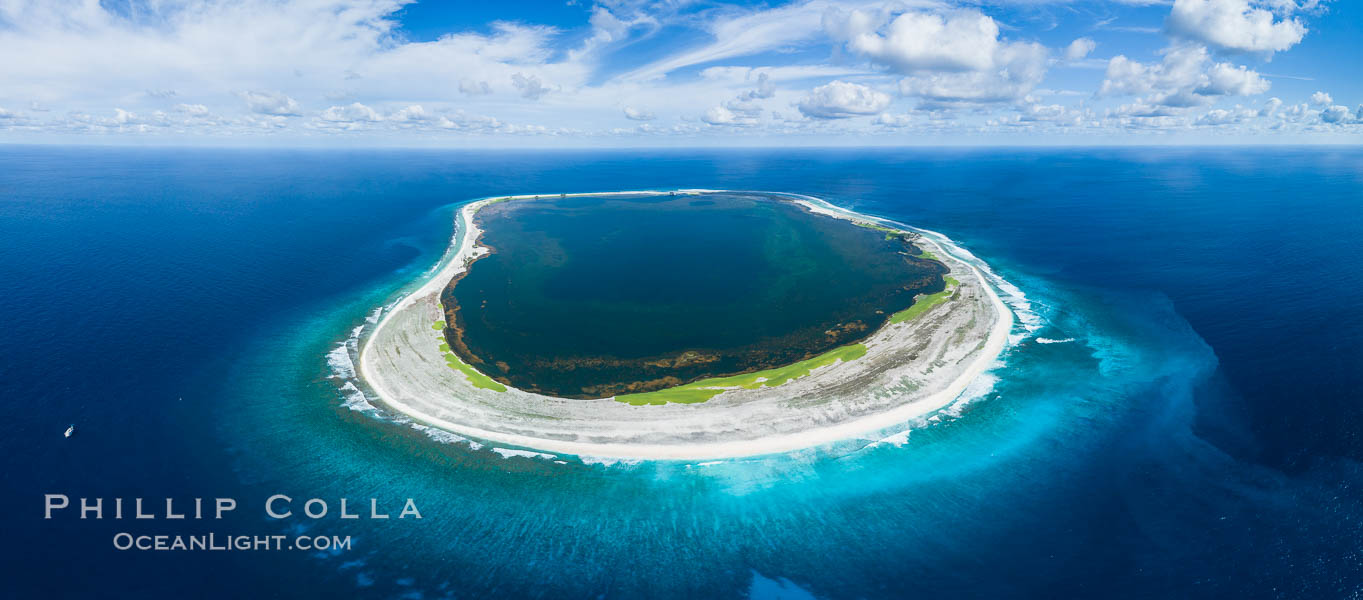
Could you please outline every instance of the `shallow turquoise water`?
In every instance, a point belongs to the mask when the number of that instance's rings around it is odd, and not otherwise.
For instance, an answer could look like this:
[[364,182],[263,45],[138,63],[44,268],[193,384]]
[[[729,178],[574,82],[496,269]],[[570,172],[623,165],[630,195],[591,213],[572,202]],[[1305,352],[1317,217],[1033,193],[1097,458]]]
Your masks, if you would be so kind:
[[[1363,233],[1363,153],[1332,150],[1183,151],[558,153],[528,154],[242,152],[4,148],[0,173],[0,312],[7,317],[0,377],[15,416],[1,424],[9,540],[4,553],[13,592],[87,596],[109,590],[209,596],[536,597],[1089,597],[1349,597],[1363,585],[1356,549],[1360,531],[1360,347],[1363,278],[1351,243]],[[346,389],[339,345],[445,252],[455,201],[507,193],[662,187],[742,188],[799,192],[950,235],[1018,289],[1035,318],[996,371],[962,402],[897,440],[858,440],[792,455],[712,464],[609,464],[504,454],[375,414]],[[41,520],[42,492],[90,496],[236,496],[244,506],[221,523]],[[113,551],[109,537],[124,530],[336,533],[354,537],[345,552],[142,553]],[[376,498],[395,512],[403,498],[415,498],[423,520],[268,520],[257,506],[273,492],[300,498]],[[64,441],[59,433],[74,421],[80,433]]]

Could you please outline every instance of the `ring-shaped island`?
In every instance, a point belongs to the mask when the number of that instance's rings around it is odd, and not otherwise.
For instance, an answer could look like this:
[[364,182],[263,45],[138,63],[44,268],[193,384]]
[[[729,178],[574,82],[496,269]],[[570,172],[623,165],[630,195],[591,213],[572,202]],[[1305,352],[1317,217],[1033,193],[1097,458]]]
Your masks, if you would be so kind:
[[946,406],[993,363],[1005,345],[1013,316],[977,269],[951,252],[945,241],[793,194],[700,190],[501,196],[472,202],[458,210],[453,250],[423,285],[387,310],[360,349],[360,374],[379,401],[427,425],[490,442],[572,455],[626,459],[704,460],[785,452],[886,430]]

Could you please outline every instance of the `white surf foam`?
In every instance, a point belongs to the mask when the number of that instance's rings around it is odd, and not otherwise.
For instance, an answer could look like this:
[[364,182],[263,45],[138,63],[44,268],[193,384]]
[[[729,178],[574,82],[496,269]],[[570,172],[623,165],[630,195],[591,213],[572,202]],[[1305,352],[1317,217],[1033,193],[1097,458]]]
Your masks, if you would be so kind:
[[556,455],[533,451],[526,450],[510,449],[495,447],[490,449],[505,458],[516,457],[541,458],[546,459],[552,459],[557,458]]
[[482,448],[483,444],[445,430],[406,420],[409,426],[425,434],[431,439],[439,443],[450,444],[466,444],[472,449],[477,450]]
[[625,467],[633,466],[641,464],[643,460],[637,459],[626,459],[607,457],[579,456],[579,459],[585,464],[596,464],[608,467],[612,467],[616,466]]
[[327,362],[331,372],[328,378],[337,379],[349,379],[354,378],[356,374],[354,364],[350,354],[350,350],[348,342],[341,342],[332,350],[327,355]]
[[360,412],[377,412],[378,409],[372,404],[368,400],[364,393],[351,381],[346,381],[340,389],[344,397],[343,407]]
[[1002,361],[998,361],[987,371],[974,379],[958,397],[954,402],[941,410],[936,416],[951,419],[959,418],[969,405],[992,394],[1000,378],[995,374],[995,370],[1001,369],[1004,365]]
[[895,447],[901,447],[905,445],[909,442],[911,432],[910,428],[905,430],[883,438],[872,443],[871,446],[891,445]]

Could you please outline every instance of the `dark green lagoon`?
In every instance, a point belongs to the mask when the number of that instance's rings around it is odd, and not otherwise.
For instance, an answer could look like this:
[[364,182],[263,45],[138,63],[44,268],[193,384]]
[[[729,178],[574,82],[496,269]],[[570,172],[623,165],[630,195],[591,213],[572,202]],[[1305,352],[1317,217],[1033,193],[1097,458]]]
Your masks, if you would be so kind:
[[779,196],[750,193],[716,193],[699,195],[548,197],[507,201],[486,206],[474,217],[483,231],[480,243],[493,249],[445,289],[442,299],[449,325],[445,333],[453,349],[469,364],[507,385],[556,397],[592,398],[657,390],[705,378],[749,372],[804,360],[869,336],[893,313],[912,305],[915,295],[943,290],[946,266],[921,254],[910,238],[816,214]]

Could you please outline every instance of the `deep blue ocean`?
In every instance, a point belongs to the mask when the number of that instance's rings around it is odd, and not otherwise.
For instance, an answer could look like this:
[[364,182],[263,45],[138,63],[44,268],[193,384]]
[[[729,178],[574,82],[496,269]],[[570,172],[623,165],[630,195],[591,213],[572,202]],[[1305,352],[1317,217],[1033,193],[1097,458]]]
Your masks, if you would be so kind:
[[[5,597],[300,597],[775,598],[1069,597],[1352,598],[1363,596],[1363,205],[1363,149],[1128,149],[549,151],[325,151],[0,147],[0,394],[7,408],[0,427]],[[795,192],[948,235],[1021,291],[1039,320],[1002,356],[1002,365],[960,402],[912,430],[904,443],[863,444],[715,464],[621,463],[512,456],[419,429],[366,407],[341,385],[346,339],[442,257],[457,203],[489,195],[694,187]],[[221,520],[80,519],[74,509],[43,519],[47,493],[93,498],[236,498],[241,505]],[[353,547],[339,551],[118,551],[110,540],[119,534],[350,535]],[[274,493],[337,503],[341,497],[394,514],[412,497],[423,519],[268,519],[261,506]]]

